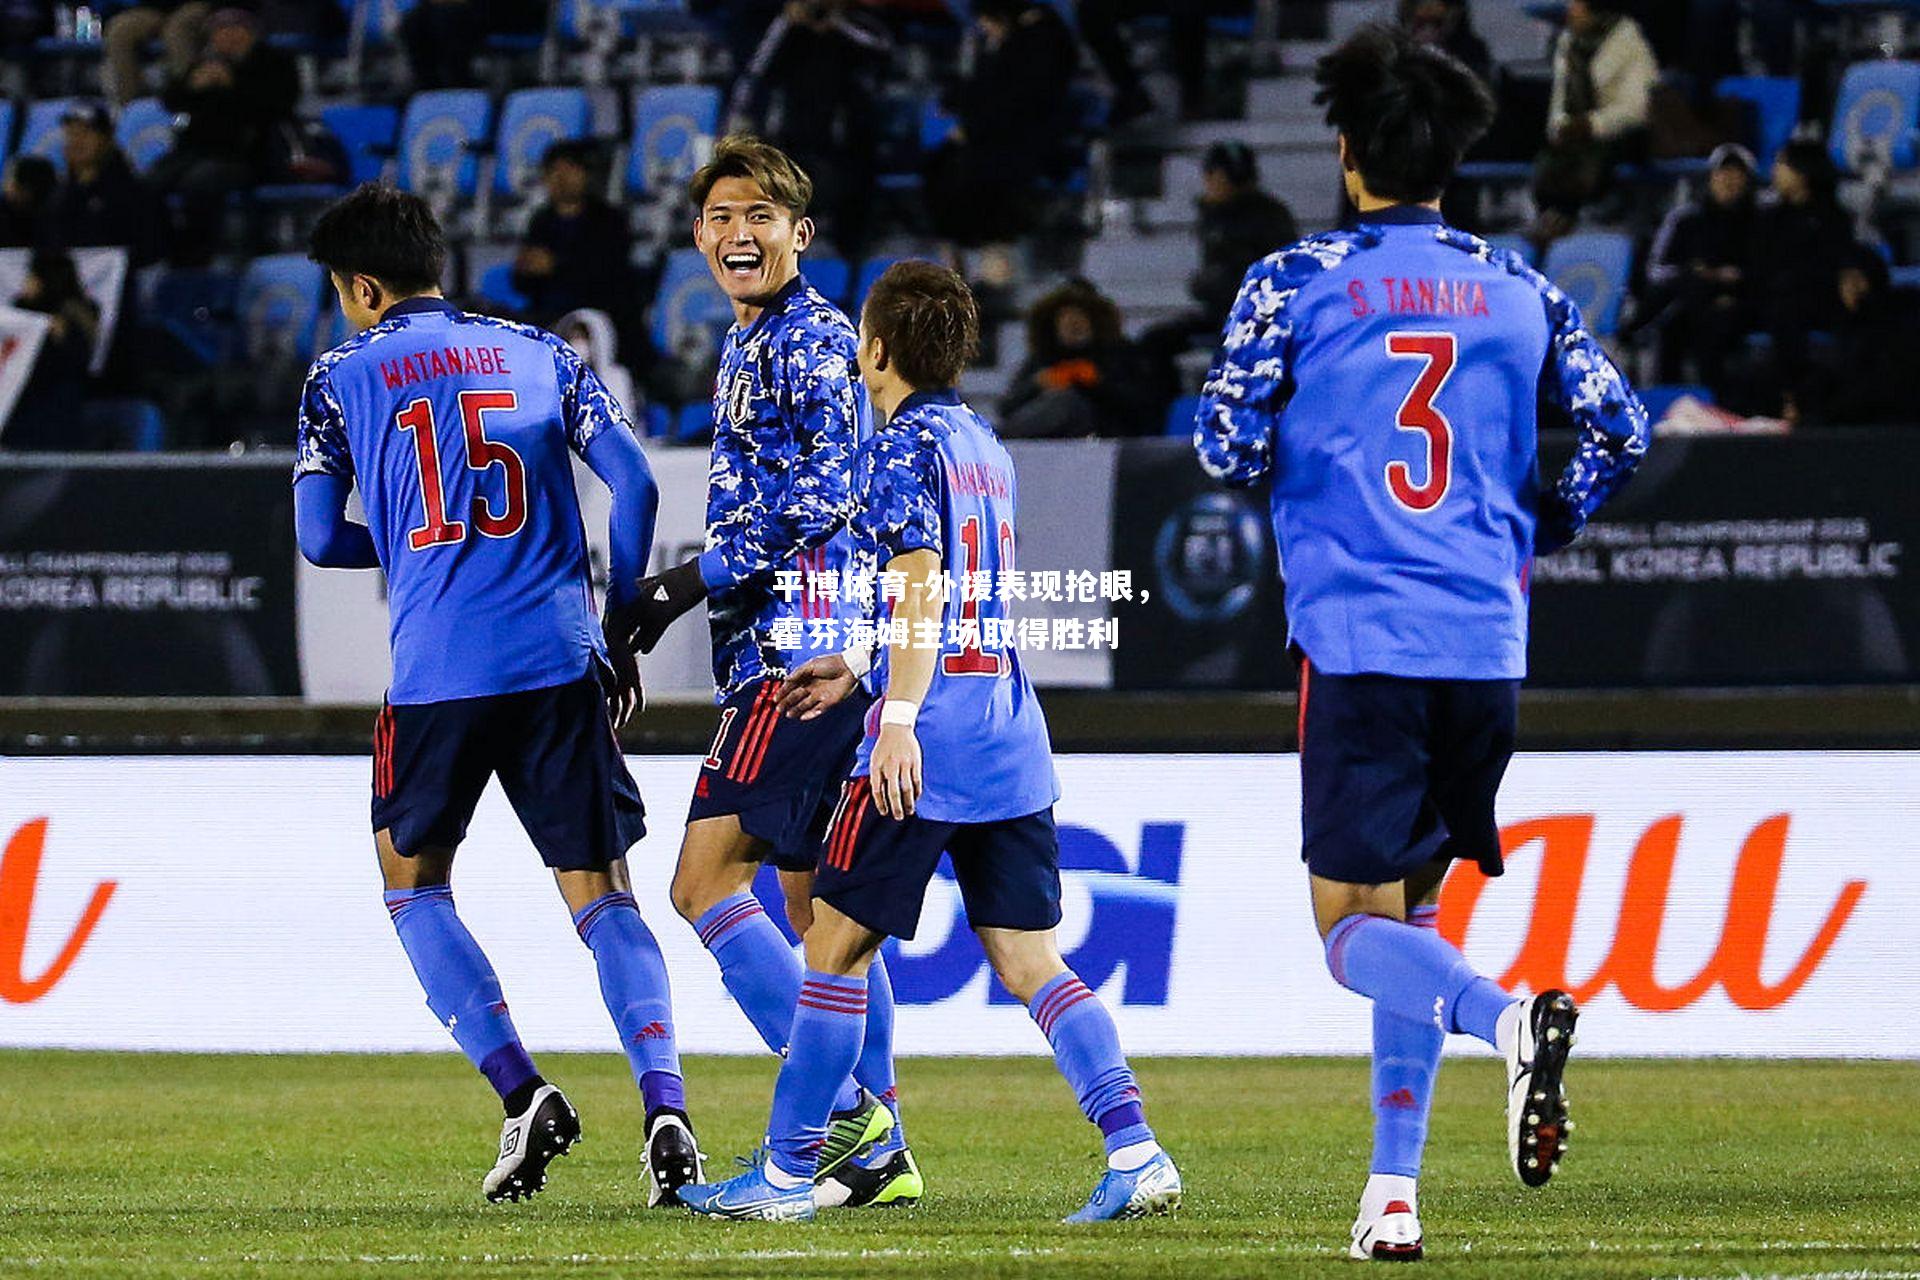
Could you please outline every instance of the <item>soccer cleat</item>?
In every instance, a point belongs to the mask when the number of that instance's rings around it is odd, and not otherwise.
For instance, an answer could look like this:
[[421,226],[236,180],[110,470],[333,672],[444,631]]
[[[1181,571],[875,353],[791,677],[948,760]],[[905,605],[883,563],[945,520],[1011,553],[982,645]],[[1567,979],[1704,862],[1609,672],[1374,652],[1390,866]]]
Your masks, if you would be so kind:
[[1353,1226],[1349,1255],[1351,1259],[1362,1260],[1412,1262],[1423,1257],[1423,1240],[1419,1222],[1411,1206],[1405,1200],[1395,1200],[1388,1203],[1381,1215],[1371,1220],[1359,1219]]
[[545,1083],[535,1093],[527,1108],[518,1117],[508,1117],[503,1124],[498,1160],[482,1183],[486,1199],[495,1203],[530,1198],[545,1186],[547,1165],[554,1159],[565,1154],[582,1138],[577,1114],[557,1087]]
[[733,1220],[779,1221],[811,1221],[816,1213],[812,1184],[805,1183],[790,1189],[775,1187],[766,1177],[767,1161],[760,1159],[739,1175],[716,1184],[690,1183],[677,1188],[678,1201],[687,1208],[702,1215]]
[[1526,1000],[1519,1011],[1518,1025],[1507,1055],[1508,1078],[1507,1125],[1510,1155],[1517,1177],[1530,1188],[1548,1183],[1567,1147],[1567,1134],[1571,1130],[1563,1084],[1565,1066],[1579,1012],[1572,998],[1562,990],[1550,990]]
[[818,1158],[816,1179],[836,1172],[851,1159],[888,1135],[896,1122],[891,1110],[876,1096],[862,1088],[859,1105],[848,1110],[833,1113]]
[[822,1208],[907,1207],[916,1203],[925,1194],[924,1181],[909,1149],[903,1147],[871,1169],[853,1161],[817,1181],[813,1193],[816,1206]]
[[1163,1150],[1137,1169],[1126,1171],[1107,1169],[1084,1207],[1063,1220],[1069,1224],[1128,1219],[1171,1212],[1180,1206],[1182,1195],[1181,1177],[1171,1158]]
[[677,1112],[662,1110],[654,1116],[649,1127],[647,1159],[647,1170],[649,1187],[647,1205],[651,1208],[676,1203],[676,1191],[682,1186],[704,1181],[703,1158],[685,1117]]

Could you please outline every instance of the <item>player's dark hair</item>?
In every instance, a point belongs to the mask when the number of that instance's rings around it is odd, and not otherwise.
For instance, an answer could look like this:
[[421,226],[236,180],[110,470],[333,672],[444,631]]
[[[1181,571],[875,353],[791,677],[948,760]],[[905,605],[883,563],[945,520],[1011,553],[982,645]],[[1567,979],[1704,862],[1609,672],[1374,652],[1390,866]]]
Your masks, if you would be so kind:
[[368,275],[396,294],[407,295],[440,287],[448,255],[444,234],[427,203],[419,197],[379,183],[369,182],[324,210],[309,235],[308,256],[337,276]]
[[1438,198],[1456,171],[1465,152],[1490,128],[1496,108],[1490,91],[1470,69],[1446,53],[1422,44],[1403,30],[1371,23],[1317,63],[1315,102],[1326,107],[1326,121],[1346,139],[1349,159],[1371,195],[1404,203],[1422,203]]
[[954,270],[929,261],[907,260],[890,265],[870,290],[861,315],[869,337],[879,337],[886,345],[888,359],[905,381],[919,389],[946,388],[955,385],[978,349],[980,328],[978,306],[965,280]]
[[771,201],[787,209],[795,222],[805,216],[813,196],[813,181],[791,158],[778,148],[752,134],[729,134],[716,143],[712,157],[688,182],[687,194],[697,214],[702,211],[715,183],[725,178],[739,178],[753,180]]

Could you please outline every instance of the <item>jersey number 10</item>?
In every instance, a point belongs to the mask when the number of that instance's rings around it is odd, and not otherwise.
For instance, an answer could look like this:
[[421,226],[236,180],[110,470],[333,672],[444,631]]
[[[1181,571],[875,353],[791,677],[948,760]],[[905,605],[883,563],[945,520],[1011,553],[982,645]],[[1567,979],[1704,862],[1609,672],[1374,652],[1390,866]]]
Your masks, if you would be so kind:
[[[457,397],[464,433],[468,468],[483,472],[498,464],[505,474],[505,511],[496,515],[484,496],[474,496],[469,517],[482,535],[498,539],[516,535],[527,521],[527,477],[522,459],[509,445],[486,438],[484,418],[489,411],[511,411],[517,408],[517,395],[511,390],[464,390]],[[435,546],[462,542],[466,535],[466,523],[448,518],[431,400],[416,398],[396,415],[396,427],[412,436],[425,515],[424,523],[408,532],[409,545],[416,553]]]
[[1398,458],[1385,465],[1385,480],[1390,493],[1401,506],[1416,513],[1432,510],[1444,499],[1451,485],[1453,440],[1452,424],[1434,402],[1456,364],[1457,337],[1451,332],[1391,332],[1384,337],[1389,358],[1423,360],[1425,364],[1397,412],[1395,423],[1398,430],[1422,433],[1426,442],[1425,478],[1416,484],[1412,466]]

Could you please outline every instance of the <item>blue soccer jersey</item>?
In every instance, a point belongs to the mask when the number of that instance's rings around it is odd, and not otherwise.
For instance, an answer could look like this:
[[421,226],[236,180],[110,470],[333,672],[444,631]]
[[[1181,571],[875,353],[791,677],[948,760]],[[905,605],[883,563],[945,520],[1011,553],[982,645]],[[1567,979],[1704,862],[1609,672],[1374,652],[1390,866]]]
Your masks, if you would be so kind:
[[[731,328],[724,341],[714,395],[706,548],[699,565],[710,591],[708,605],[718,702],[754,682],[841,648],[840,630],[862,607],[811,588],[812,580],[843,573],[850,565],[851,464],[867,423],[866,398],[858,381],[857,334],[845,315],[798,277],[772,300],[750,326]],[[808,588],[799,594],[777,590],[780,571],[798,572]],[[792,634],[797,620],[798,648],[776,644],[776,627]]]
[[[1019,658],[999,584],[1014,567],[1016,486],[1012,460],[992,429],[952,391],[915,393],[861,449],[855,467],[857,510],[852,527],[856,543],[883,570],[894,557],[920,549],[935,551],[955,589],[944,608],[941,651],[915,727],[923,752],[925,789],[915,814],[936,822],[990,823],[1038,812],[1054,804],[1059,794],[1044,715]],[[879,728],[877,703],[858,753],[854,776],[866,775]],[[884,694],[889,668],[884,645],[868,678],[873,691]],[[877,591],[874,608],[884,618],[891,605]]]
[[[1310,238],[1254,264],[1236,300],[1199,412],[1194,441],[1203,467],[1232,486],[1268,481],[1292,637],[1318,668],[1335,674],[1375,673],[1415,678],[1513,679],[1525,676],[1530,558],[1563,547],[1631,473],[1648,445],[1646,411],[1565,294],[1509,252],[1445,225],[1430,209],[1403,206],[1369,215],[1355,228]],[[1537,408],[1543,390],[1579,427],[1578,453],[1552,488],[1542,491],[1537,474]]]
[[354,477],[388,587],[393,668],[390,703],[425,703],[542,688],[580,679],[603,648],[569,449],[581,454],[606,429],[629,429],[621,409],[569,345],[540,329],[458,311],[437,298],[401,302],[380,322],[318,358],[309,372],[302,397],[296,477],[319,473]]

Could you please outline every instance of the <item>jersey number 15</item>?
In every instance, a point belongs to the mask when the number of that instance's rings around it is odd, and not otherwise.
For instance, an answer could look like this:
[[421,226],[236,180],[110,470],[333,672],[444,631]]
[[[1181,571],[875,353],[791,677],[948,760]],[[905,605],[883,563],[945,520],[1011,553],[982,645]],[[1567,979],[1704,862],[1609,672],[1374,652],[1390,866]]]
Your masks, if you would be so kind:
[[1387,463],[1384,473],[1388,490],[1401,506],[1418,514],[1438,507],[1450,488],[1452,477],[1453,428],[1434,401],[1454,368],[1457,357],[1457,338],[1452,332],[1391,332],[1385,338],[1387,355],[1394,359],[1417,359],[1425,362],[1396,414],[1395,425],[1398,430],[1417,432],[1426,438],[1425,478],[1416,482],[1412,465],[1398,458]]
[[[483,472],[498,464],[505,477],[505,511],[496,514],[484,496],[476,495],[471,502],[470,519],[483,536],[505,539],[518,533],[527,520],[527,477],[522,459],[508,444],[486,438],[484,417],[488,412],[516,410],[518,396],[511,390],[464,390],[457,395],[469,468]],[[412,436],[424,509],[424,523],[408,532],[409,545],[416,553],[435,546],[462,542],[466,535],[466,523],[448,516],[435,432],[433,403],[425,398],[415,399],[396,415],[396,427]]]

